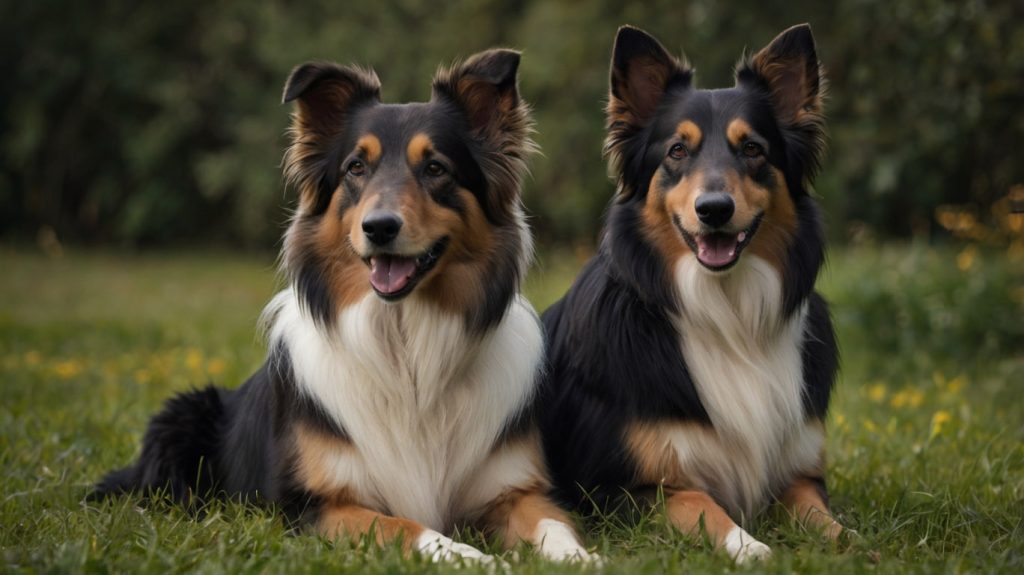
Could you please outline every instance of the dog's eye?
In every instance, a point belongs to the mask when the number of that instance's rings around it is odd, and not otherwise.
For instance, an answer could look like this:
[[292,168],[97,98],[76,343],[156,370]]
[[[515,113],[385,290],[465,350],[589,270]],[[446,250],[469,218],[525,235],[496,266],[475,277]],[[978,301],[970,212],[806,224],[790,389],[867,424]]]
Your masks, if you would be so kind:
[[674,159],[681,159],[685,158],[689,156],[689,152],[686,147],[679,143],[672,145],[669,151],[668,155]]
[[432,160],[426,164],[424,170],[425,174],[431,177],[439,177],[446,174],[447,170],[444,165],[437,161]]
[[749,158],[756,158],[762,156],[764,153],[764,149],[758,144],[754,142],[746,142],[743,146],[742,151],[743,155]]
[[365,174],[366,169],[365,165],[362,161],[356,160],[352,160],[346,169],[346,173],[355,176],[360,176]]

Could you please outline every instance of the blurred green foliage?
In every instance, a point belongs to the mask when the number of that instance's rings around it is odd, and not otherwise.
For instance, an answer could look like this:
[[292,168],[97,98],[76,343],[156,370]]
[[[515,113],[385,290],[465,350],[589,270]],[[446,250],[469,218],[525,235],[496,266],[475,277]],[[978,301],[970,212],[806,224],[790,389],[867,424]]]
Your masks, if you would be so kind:
[[370,64],[381,74],[386,101],[428,98],[429,79],[437,65],[496,44],[524,48],[521,89],[535,108],[543,156],[535,158],[526,196],[543,241],[591,244],[612,189],[600,154],[608,55],[616,26],[628,22],[648,29],[674,51],[684,50],[697,69],[700,86],[731,86],[731,68],[743,49],[758,49],[789,24],[811,21],[832,85],[829,107],[832,147],[819,184],[835,237],[868,232],[884,236],[933,233],[935,210],[943,205],[971,206],[982,214],[1024,177],[1016,146],[1024,137],[1024,4],[1018,1],[944,0],[841,0],[825,3],[802,0],[771,6],[751,1],[543,2],[539,0],[485,0],[443,3],[396,0],[356,3],[315,0],[302,3],[182,0],[171,3],[101,0],[94,2],[40,0],[0,5],[0,69],[6,88],[0,92],[0,237],[31,237],[40,229],[53,229],[61,240],[145,245],[202,239],[258,247],[273,246],[287,216],[279,169],[288,110],[279,104],[280,89],[291,66],[313,58]]
[[884,375],[911,378],[940,366],[951,370],[990,365],[1001,357],[1016,358],[1016,369],[1024,369],[1024,285],[1024,254],[990,250],[968,245],[957,250],[932,249],[920,242],[907,246],[897,244],[835,252],[818,286],[833,302],[832,309],[836,324],[842,326],[843,350],[856,349],[857,366],[844,361],[844,367],[867,379]]

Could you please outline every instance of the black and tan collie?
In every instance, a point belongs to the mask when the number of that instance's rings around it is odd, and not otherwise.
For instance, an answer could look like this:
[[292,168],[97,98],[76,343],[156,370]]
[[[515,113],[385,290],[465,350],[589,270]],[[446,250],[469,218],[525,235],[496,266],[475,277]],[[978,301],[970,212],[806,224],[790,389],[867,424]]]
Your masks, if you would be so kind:
[[837,349],[826,302],[812,290],[825,253],[818,208],[807,190],[823,151],[822,78],[810,29],[805,24],[785,31],[765,48],[740,62],[732,89],[696,90],[692,70],[646,33],[631,27],[620,28],[613,51],[606,151],[618,186],[597,256],[588,263],[565,297],[544,314],[550,366],[542,426],[547,455],[557,485],[568,498],[605,501],[625,491],[663,487],[669,521],[686,533],[703,527],[714,542],[740,561],[769,554],[769,549],[738,526],[775,499],[803,518],[835,535],[840,529],[829,514],[824,481],[824,419],[837,365]]
[[429,103],[381,104],[375,73],[325,62],[296,67],[284,88],[284,100],[297,102],[284,169],[287,180],[300,192],[298,208],[285,237],[282,261],[290,286],[274,298],[264,313],[270,351],[265,365],[236,391],[211,387],[174,397],[149,425],[137,464],[106,476],[96,494],[161,491],[185,503],[208,494],[274,503],[293,521],[311,526],[327,537],[367,535],[383,542],[395,540],[432,558],[486,558],[478,550],[444,536],[456,524],[474,524],[499,536],[508,547],[527,540],[549,558],[588,558],[564,513],[551,502],[534,407],[543,357],[542,328],[535,312],[517,292],[532,249],[519,197],[526,156],[533,148],[529,111],[517,91],[518,52],[493,49],[437,74]]

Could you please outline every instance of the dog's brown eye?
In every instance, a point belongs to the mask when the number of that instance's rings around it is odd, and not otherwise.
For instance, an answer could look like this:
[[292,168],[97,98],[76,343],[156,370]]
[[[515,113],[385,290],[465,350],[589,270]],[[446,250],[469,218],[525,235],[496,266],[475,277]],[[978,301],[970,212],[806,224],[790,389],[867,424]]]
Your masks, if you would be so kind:
[[688,156],[689,152],[686,147],[681,144],[677,143],[670,148],[669,152],[669,156],[675,159],[682,159]]
[[764,151],[762,147],[758,144],[753,142],[746,142],[743,147],[742,151],[745,156],[749,158],[756,158],[763,155]]
[[360,176],[364,174],[366,169],[364,163],[358,160],[353,160],[348,166],[346,172],[351,175],[356,176]]
[[425,169],[425,173],[429,176],[434,177],[438,177],[443,175],[447,173],[446,168],[439,162],[435,161],[431,161],[426,164]]

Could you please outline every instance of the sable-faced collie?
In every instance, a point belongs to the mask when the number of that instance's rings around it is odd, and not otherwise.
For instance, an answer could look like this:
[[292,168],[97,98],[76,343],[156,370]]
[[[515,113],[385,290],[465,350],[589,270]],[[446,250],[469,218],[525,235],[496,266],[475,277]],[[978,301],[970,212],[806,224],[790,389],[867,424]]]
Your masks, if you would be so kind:
[[544,313],[550,365],[542,418],[546,452],[558,489],[576,504],[585,499],[606,503],[624,489],[637,492],[662,487],[669,521],[685,533],[704,528],[714,543],[739,561],[767,555],[770,549],[738,526],[774,499],[833,537],[842,529],[829,514],[824,479],[824,419],[837,365],[837,350],[827,304],[813,287],[825,254],[818,208],[807,190],[823,153],[822,79],[810,27],[803,25],[789,29],[737,66],[735,87],[717,90],[695,89],[692,70],[649,35],[631,26],[618,30],[611,65],[606,150],[617,186],[600,247],[564,298]]
[[150,422],[137,463],[109,474],[97,487],[96,497],[119,492],[163,492],[184,503],[209,494],[275,503],[295,523],[310,525],[327,537],[368,535],[381,542],[397,540],[431,558],[487,559],[480,551],[442,535],[458,523],[474,524],[498,535],[508,547],[525,540],[549,558],[588,558],[565,514],[552,501],[534,409],[542,365],[543,337],[539,318],[517,291],[531,255],[531,240],[519,198],[526,156],[533,148],[529,110],[517,91],[518,52],[493,49],[436,74],[429,103],[381,104],[376,73],[324,62],[297,66],[285,84],[284,102],[297,102],[284,167],[286,178],[300,192],[297,211],[285,236],[282,261],[290,286],[274,298],[263,315],[270,337],[267,363],[239,389],[208,388],[176,396]]

